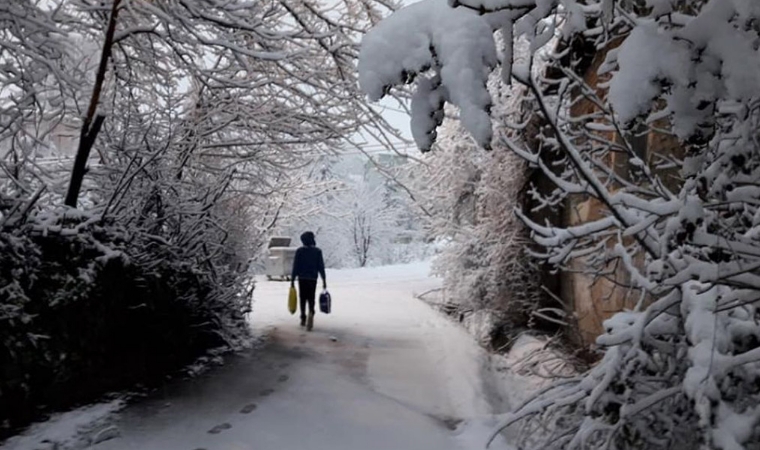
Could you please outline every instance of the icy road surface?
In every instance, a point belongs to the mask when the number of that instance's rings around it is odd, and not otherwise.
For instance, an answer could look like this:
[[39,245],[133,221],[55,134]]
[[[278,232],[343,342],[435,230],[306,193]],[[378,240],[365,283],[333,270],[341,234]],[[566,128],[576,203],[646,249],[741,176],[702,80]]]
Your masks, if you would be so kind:
[[[307,332],[298,325],[298,314],[291,316],[286,307],[288,283],[258,280],[251,326],[262,341],[260,346],[192,380],[179,381],[124,409],[113,422],[119,435],[89,447],[98,450],[301,450],[437,450],[482,448],[489,428],[483,421],[493,413],[489,400],[497,397],[484,388],[483,377],[486,355],[465,331],[413,296],[438,287],[441,281],[428,277],[428,264],[420,264],[328,272],[328,283],[333,299],[333,314],[316,314],[314,331]],[[491,448],[504,448],[502,443]]]

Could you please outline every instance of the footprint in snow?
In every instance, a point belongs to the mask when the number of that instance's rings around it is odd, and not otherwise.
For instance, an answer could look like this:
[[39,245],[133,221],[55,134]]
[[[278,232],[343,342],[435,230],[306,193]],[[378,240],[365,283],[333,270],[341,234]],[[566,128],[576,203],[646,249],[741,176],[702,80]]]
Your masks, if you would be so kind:
[[289,378],[289,376],[284,374],[280,376],[277,381],[281,383],[287,381]]
[[253,403],[246,405],[240,410],[240,413],[244,414],[248,414],[255,410],[257,407],[257,405]]
[[290,363],[286,362],[284,362],[279,365],[280,368],[286,368],[290,366]]
[[232,426],[228,423],[223,423],[213,427],[213,428],[208,431],[209,434],[218,434],[225,430],[230,429]]
[[267,396],[271,395],[274,391],[273,389],[269,388],[261,391],[260,394],[262,396]]

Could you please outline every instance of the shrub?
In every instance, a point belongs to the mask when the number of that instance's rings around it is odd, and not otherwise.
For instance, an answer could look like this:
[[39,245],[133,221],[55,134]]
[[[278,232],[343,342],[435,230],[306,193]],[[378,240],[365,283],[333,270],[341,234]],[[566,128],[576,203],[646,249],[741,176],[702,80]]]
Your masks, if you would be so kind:
[[109,391],[127,388],[138,382],[152,382],[181,367],[208,349],[233,344],[247,332],[244,315],[249,309],[249,296],[242,288],[243,275],[224,268],[214,267],[159,238],[142,233],[129,233],[120,225],[91,223],[84,216],[73,219],[64,215],[43,223],[35,222],[0,233],[0,330],[0,419],[4,424],[1,431],[20,426],[39,416],[45,408],[60,408],[91,400]]

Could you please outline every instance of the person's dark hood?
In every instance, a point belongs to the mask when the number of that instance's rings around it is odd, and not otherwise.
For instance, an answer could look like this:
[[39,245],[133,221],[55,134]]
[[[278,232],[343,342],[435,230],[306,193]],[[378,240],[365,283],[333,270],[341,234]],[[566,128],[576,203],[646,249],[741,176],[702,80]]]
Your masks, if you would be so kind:
[[314,233],[310,231],[308,231],[303,233],[300,237],[301,241],[302,242],[304,246],[316,246],[315,237]]

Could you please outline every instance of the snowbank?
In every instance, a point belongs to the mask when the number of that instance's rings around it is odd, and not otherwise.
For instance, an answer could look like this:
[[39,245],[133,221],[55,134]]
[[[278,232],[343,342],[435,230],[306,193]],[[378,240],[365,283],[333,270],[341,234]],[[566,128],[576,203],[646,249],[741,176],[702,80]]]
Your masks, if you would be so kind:
[[0,445],[0,450],[75,450],[85,448],[93,444],[117,437],[119,433],[117,428],[109,425],[108,420],[115,413],[124,407],[125,403],[121,400],[115,400],[110,402],[97,404],[62,413],[53,415],[48,421],[34,425],[20,435],[11,438]]

